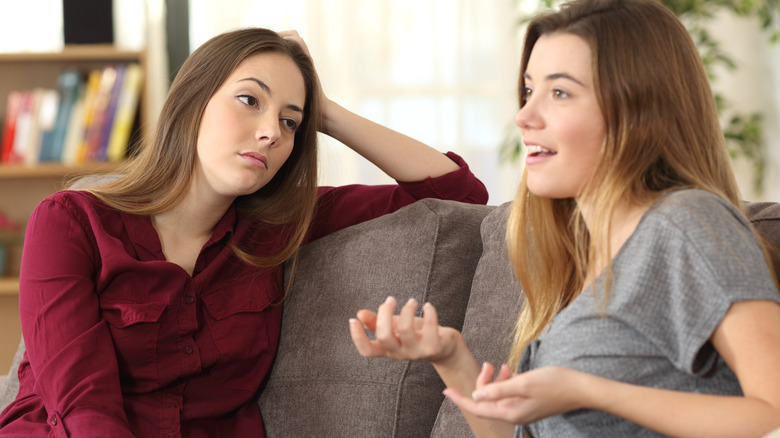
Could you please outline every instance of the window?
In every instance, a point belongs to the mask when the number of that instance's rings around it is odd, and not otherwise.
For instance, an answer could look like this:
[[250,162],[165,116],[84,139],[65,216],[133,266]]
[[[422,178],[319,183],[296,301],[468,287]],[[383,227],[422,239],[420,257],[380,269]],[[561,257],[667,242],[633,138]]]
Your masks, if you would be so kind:
[[[312,53],[325,90],[328,96],[356,113],[422,141],[441,151],[453,151],[464,157],[475,173],[488,187],[492,204],[512,200],[520,177],[521,165],[500,163],[499,148],[512,128],[517,105],[516,86],[520,46],[516,26],[515,2],[511,0],[359,0],[260,2],[249,0],[229,0],[222,2],[191,1],[190,6],[190,42],[193,49],[218,33],[245,26],[260,26],[276,30],[295,29],[304,37]],[[373,184],[390,182],[388,177],[349,149],[324,135],[321,142],[322,184],[335,185],[354,183]]]

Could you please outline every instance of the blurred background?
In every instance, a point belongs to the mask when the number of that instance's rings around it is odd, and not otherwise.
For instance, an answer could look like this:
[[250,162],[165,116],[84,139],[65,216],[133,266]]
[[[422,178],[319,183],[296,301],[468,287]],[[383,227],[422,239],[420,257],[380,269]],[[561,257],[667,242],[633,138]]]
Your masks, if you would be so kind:
[[[427,143],[442,151],[453,151],[463,156],[490,190],[490,204],[496,205],[513,199],[522,169],[522,157],[511,155],[518,136],[513,120],[517,107],[516,83],[524,20],[550,2],[522,0],[112,0],[114,44],[121,48],[147,52],[148,121],[154,119],[167,91],[168,84],[186,55],[212,36],[238,27],[259,26],[277,30],[295,29],[304,37],[311,51],[327,95],[353,111]],[[752,122],[740,135],[761,134],[747,139],[758,144],[758,153],[738,153],[734,161],[744,199],[780,201],[780,42],[776,42],[780,11],[774,10],[777,1],[769,0],[765,5],[774,23],[753,14],[738,14],[727,8],[707,8],[705,20],[692,23],[703,26],[733,67],[714,65],[713,89],[729,104],[723,122],[726,127],[739,115]],[[63,49],[63,0],[0,0],[0,53],[53,52]],[[321,185],[388,183],[387,177],[339,143],[322,136]],[[688,3],[717,5],[728,1]]]

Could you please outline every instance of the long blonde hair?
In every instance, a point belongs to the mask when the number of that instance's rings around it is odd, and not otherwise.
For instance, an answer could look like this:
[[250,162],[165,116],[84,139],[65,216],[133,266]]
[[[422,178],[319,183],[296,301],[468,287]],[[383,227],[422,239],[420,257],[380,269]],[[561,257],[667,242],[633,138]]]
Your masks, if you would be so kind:
[[[570,303],[583,288],[590,259],[610,260],[609,245],[611,213],[620,201],[646,205],[665,192],[687,188],[699,188],[717,194],[741,210],[740,200],[709,82],[696,47],[687,31],[673,13],[655,0],[579,0],[563,5],[560,11],[544,13],[530,22],[525,38],[518,90],[525,88],[524,75],[534,45],[542,35],[556,33],[572,34],[581,38],[590,46],[594,87],[606,128],[604,147],[592,177],[585,185],[579,198],[594,211],[594,225],[589,231],[574,199],[549,199],[536,196],[528,191],[524,174],[510,214],[507,231],[507,242],[511,261],[524,291],[524,304],[516,326],[509,362],[516,368],[526,344],[539,336],[559,311]],[[607,293],[611,280],[611,265],[607,264]]]
[[89,190],[108,205],[119,210],[140,215],[154,215],[170,209],[181,199],[191,180],[196,158],[196,144],[202,115],[209,100],[238,65],[247,58],[258,53],[280,53],[293,60],[303,76],[306,92],[303,122],[295,133],[293,152],[271,181],[257,192],[237,198],[236,205],[239,215],[257,222],[289,225],[289,240],[286,246],[273,256],[259,257],[253,255],[251,249],[231,244],[237,255],[249,263],[267,267],[279,265],[294,255],[302,242],[313,216],[317,190],[317,132],[320,122],[320,112],[318,107],[319,83],[315,69],[309,57],[296,43],[284,39],[270,29],[248,28],[221,34],[209,40],[191,54],[183,64],[172,84],[162,109],[153,138],[144,139],[137,156],[127,162],[119,172],[122,176],[117,180]]

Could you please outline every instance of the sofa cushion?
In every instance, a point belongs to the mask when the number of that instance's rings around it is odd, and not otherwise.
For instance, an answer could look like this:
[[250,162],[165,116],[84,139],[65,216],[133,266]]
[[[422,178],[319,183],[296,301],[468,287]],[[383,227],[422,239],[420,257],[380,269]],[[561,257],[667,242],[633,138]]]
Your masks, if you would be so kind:
[[19,389],[18,370],[19,365],[22,361],[25,350],[24,340],[22,339],[19,344],[16,352],[13,358],[11,366],[0,390],[0,411],[4,410],[16,397]]
[[[481,227],[483,251],[473,278],[471,294],[466,311],[462,331],[465,342],[478,362],[489,362],[497,366],[506,362],[512,342],[511,336],[521,305],[521,289],[508,258],[506,243],[506,226],[511,203],[505,203],[492,211],[484,220]],[[447,398],[440,408],[431,437],[442,438],[472,438],[473,436],[461,411]]]
[[268,437],[334,437],[357,436],[388,437],[429,437],[442,399],[443,384],[429,363],[362,358],[352,344],[347,322],[361,308],[375,309],[389,296],[395,296],[401,304],[414,297],[420,304],[428,301],[436,306],[441,324],[461,328],[472,279],[482,248],[478,230],[483,218],[494,208],[426,198],[396,212],[337,232],[307,245],[301,249],[290,290],[285,302],[279,350],[274,366],[259,399]]

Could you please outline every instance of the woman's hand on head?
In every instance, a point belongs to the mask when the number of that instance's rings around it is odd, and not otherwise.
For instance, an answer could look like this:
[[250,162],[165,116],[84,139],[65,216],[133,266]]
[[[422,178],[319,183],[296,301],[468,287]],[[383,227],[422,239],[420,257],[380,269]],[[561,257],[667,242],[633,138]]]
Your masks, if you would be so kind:
[[[376,313],[366,310],[360,310],[355,318],[349,321],[352,339],[359,353],[365,357],[383,357],[401,360],[425,360],[433,363],[445,361],[454,355],[460,333],[453,328],[439,326],[435,307],[429,303],[423,305],[423,317],[415,316],[418,305],[417,300],[409,300],[401,309],[399,315],[395,314],[397,301],[389,296],[384,303],[380,305]],[[375,339],[368,339],[365,329],[375,332]]]
[[278,35],[287,40],[295,41],[309,57],[311,60],[312,58],[310,52],[305,42],[301,36],[300,36],[296,30],[287,30],[278,32]]
[[[279,35],[286,40],[292,41],[298,44],[306,55],[308,56],[310,60],[314,63],[314,61],[310,51],[303,38],[299,35],[297,31],[293,30],[286,30],[278,32]],[[320,95],[319,100],[323,110],[328,100],[322,89],[320,87]]]
[[584,407],[581,388],[587,384],[587,380],[597,377],[567,368],[559,367],[545,367],[518,374],[512,374],[507,366],[503,365],[495,379],[492,378],[494,371],[492,365],[486,363],[479,374],[473,394],[466,396],[448,388],[444,393],[462,410],[480,418],[499,420],[514,424],[527,424],[548,417]]

